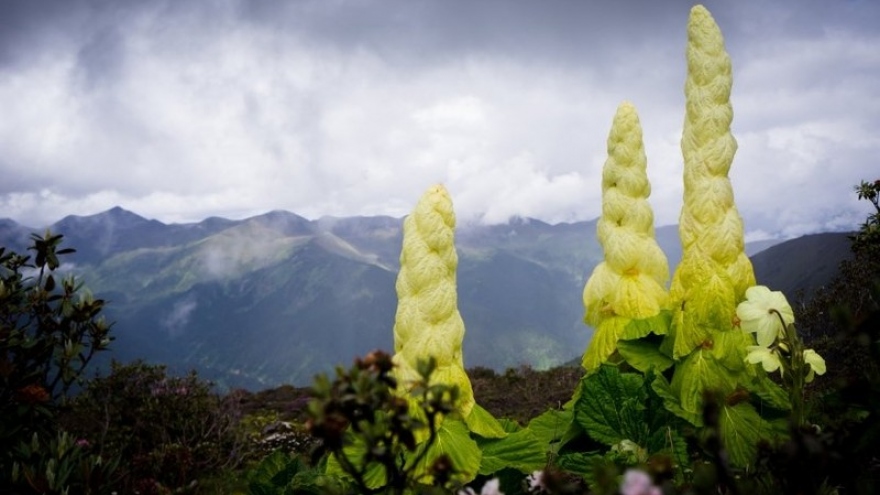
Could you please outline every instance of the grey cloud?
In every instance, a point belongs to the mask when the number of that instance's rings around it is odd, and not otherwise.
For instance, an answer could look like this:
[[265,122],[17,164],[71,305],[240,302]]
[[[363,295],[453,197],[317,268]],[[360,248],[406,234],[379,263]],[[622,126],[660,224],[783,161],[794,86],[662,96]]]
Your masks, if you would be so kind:
[[[29,2],[15,0],[0,5],[0,101],[6,122],[0,120],[0,173],[13,178],[0,182],[0,208],[18,219],[46,224],[68,213],[89,214],[116,204],[166,221],[197,220],[208,215],[243,216],[282,207],[304,215],[405,214],[428,183],[446,182],[463,217],[500,221],[512,214],[552,220],[584,219],[599,215],[599,179],[608,129],[616,106],[623,98],[635,102],[643,124],[657,223],[676,222],[681,196],[679,136],[683,112],[685,26],[691,1],[403,1],[304,0],[289,2],[230,0],[206,2],[61,0]],[[880,148],[871,138],[880,124],[877,2],[734,2],[715,0],[706,2],[722,29],[734,63],[734,131],[741,145],[732,173],[747,229],[775,233],[810,224],[834,225],[837,210],[858,216],[848,194],[851,183],[871,172],[869,160]],[[768,185],[798,180],[799,194],[822,199],[822,206],[798,204],[795,192],[787,197]],[[840,186],[828,188],[829,173]],[[784,207],[786,214],[764,214]]]
[[[305,33],[305,38],[346,51],[356,49],[374,51],[394,63],[416,64],[441,62],[449,57],[468,55],[504,56],[543,63],[564,60],[574,61],[598,54],[618,51],[619,39],[629,39],[633,44],[648,43],[666,32],[669,24],[682,26],[691,3],[686,1],[660,2],[621,1],[613,2],[588,1],[582,2],[515,2],[491,0],[477,2],[461,1],[345,1],[331,2],[316,0],[298,2],[276,3],[245,1],[239,3],[239,11],[245,19],[284,32]],[[615,43],[606,43],[605,39],[614,39]]]
[[105,81],[111,83],[120,75],[125,56],[125,39],[115,27],[107,27],[94,32],[77,53],[77,69],[79,78],[85,91],[90,91],[95,89]]

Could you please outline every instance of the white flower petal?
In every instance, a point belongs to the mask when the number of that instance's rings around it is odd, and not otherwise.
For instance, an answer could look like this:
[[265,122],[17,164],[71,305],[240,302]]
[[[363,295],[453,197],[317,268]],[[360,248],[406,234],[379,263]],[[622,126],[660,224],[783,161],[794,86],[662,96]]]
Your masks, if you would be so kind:
[[498,478],[493,478],[485,483],[481,491],[481,495],[504,495],[504,493],[500,491],[500,482]]
[[747,299],[738,305],[736,312],[742,330],[751,333],[755,333],[759,345],[768,347],[776,341],[786,326],[794,322],[793,312],[783,293],[776,291],[770,291],[766,286],[756,286],[748,288],[745,295]]
[[526,478],[529,485],[528,489],[530,493],[541,493],[545,492],[544,480],[543,478],[544,476],[543,471],[539,470],[534,472]]
[[766,298],[771,292],[768,287],[764,286],[752,286],[747,289],[745,293],[746,300],[756,300]]
[[748,300],[742,302],[737,306],[736,313],[738,318],[744,322],[748,322],[761,319],[767,314],[766,308]]
[[781,328],[780,322],[776,318],[774,314],[772,318],[766,318],[759,321],[757,325],[756,337],[759,345],[764,347],[768,347],[774,343],[779,335],[779,331]]
[[823,358],[817,353],[811,349],[806,349],[804,352],[804,361],[810,365],[810,372],[814,372],[819,375],[823,375],[826,371],[826,364]]
[[765,371],[769,372],[773,372],[780,368],[781,362],[778,355],[775,350],[771,350],[762,346],[748,346],[749,352],[745,359],[747,361],[752,364],[756,364],[761,363]]

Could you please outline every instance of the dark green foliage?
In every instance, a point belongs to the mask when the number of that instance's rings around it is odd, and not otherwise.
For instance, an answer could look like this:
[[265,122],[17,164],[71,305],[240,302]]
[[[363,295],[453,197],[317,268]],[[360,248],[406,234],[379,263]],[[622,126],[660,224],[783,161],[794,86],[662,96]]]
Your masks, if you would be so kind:
[[122,459],[113,488],[122,493],[132,493],[136,490],[146,493],[161,489],[179,489],[192,486],[199,478],[236,467],[244,454],[245,443],[237,428],[239,416],[235,394],[222,398],[213,392],[209,384],[199,379],[195,372],[183,377],[168,376],[164,366],[150,365],[139,362],[123,365],[114,362],[109,375],[92,379],[82,393],[76,397],[66,420],[69,429],[92,444],[94,450],[103,455],[116,456]]
[[664,408],[663,401],[652,388],[655,373],[621,373],[615,366],[603,365],[598,372],[584,378],[581,383],[579,396],[573,407],[575,420],[590,437],[631,457],[633,463],[646,462],[649,456],[662,453],[666,454],[680,464],[688,459],[687,448],[680,432],[685,423]]
[[[329,470],[341,475],[352,484],[358,494],[402,494],[411,490],[431,490],[430,486],[445,487],[451,484],[457,468],[453,459],[445,455],[432,459],[430,453],[448,427],[462,423],[444,418],[452,413],[458,400],[458,387],[439,384],[427,385],[436,365],[434,359],[419,363],[418,368],[422,381],[411,389],[411,396],[405,397],[397,393],[397,379],[392,375],[393,366],[391,356],[381,351],[375,351],[358,360],[349,370],[338,367],[333,381],[319,374],[313,387],[314,400],[309,405],[309,430],[321,441],[314,453],[316,459],[326,454],[329,462],[338,467]],[[447,437],[451,440],[460,435],[454,434]],[[449,455],[454,457],[462,453],[454,452]],[[461,434],[467,439],[467,429]]]
[[326,495],[334,493],[345,493],[346,486],[342,480],[322,474],[323,467],[311,467],[303,456],[292,456],[281,451],[277,451],[265,457],[255,468],[247,473],[248,490],[251,495]]
[[102,494],[110,493],[120,459],[116,457],[107,458],[95,453],[90,443],[83,439],[77,439],[65,431],[59,431],[53,436],[44,436],[34,433],[30,442],[20,443],[15,450],[15,456],[18,460],[13,464],[11,481],[21,487],[22,493],[57,494],[69,493]]
[[[852,239],[852,258],[841,262],[837,276],[805,303],[794,306],[797,324],[807,343],[823,356],[828,364],[828,373],[807,388],[808,419],[815,427],[792,428],[788,440],[775,448],[767,444],[759,451],[759,458],[751,475],[738,480],[739,493],[795,494],[832,493],[871,494],[880,489],[880,468],[876,462],[880,455],[880,305],[880,236],[876,236],[879,217],[873,212]],[[856,189],[859,198],[869,200],[878,212],[877,199],[880,182],[862,182]],[[698,493],[714,493],[718,483],[726,477],[717,467]]]
[[[880,458],[880,335],[880,260],[866,256],[869,250],[859,250],[854,260],[842,267],[843,276],[803,309],[804,318],[816,331],[814,347],[827,358],[829,373],[825,383],[820,382],[809,396],[813,408],[811,419],[822,427],[821,431],[799,431],[795,433],[788,449],[771,456],[770,460],[790,471],[821,473],[835,485],[844,486],[848,493],[875,493],[880,487],[880,468],[875,461]],[[795,481],[802,479],[792,474],[781,479]]]
[[61,265],[60,256],[72,253],[74,249],[60,248],[63,237],[47,231],[44,236],[31,235],[33,257],[25,256],[0,247],[0,486],[20,485],[22,490],[56,493],[71,486],[87,487],[88,475],[72,469],[77,462],[52,458],[60,452],[70,452],[70,456],[80,455],[77,446],[71,446],[68,437],[59,431],[57,421],[58,411],[96,353],[106,349],[111,341],[109,324],[99,315],[104,305],[103,300],[94,298],[73,275],[59,275],[58,270]]
[[880,180],[876,180],[872,182],[862,181],[855,189],[859,199],[869,201],[873,206],[875,211],[869,214],[865,222],[861,225],[860,229],[853,238],[853,247],[855,251],[864,250],[874,255],[880,254]]

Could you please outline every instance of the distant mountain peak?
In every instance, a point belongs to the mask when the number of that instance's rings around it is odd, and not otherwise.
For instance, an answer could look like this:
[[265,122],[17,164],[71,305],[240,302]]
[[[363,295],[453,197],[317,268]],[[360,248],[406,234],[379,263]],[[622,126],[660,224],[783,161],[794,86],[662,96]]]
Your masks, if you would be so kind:
[[130,225],[151,221],[135,213],[118,206],[115,206],[107,210],[96,214],[80,216],[81,215],[68,215],[55,224],[82,223],[102,223],[110,221],[117,224],[121,223],[125,225]]
[[284,210],[273,210],[266,213],[246,219],[245,222],[254,222],[270,229],[290,235],[301,235],[313,233],[315,229],[311,221],[294,213]]
[[307,219],[301,216],[289,211],[280,209],[275,209],[259,215],[257,215],[252,218],[282,219],[295,219],[308,221]]
[[140,216],[136,214],[117,205],[105,211],[104,213],[112,215],[129,215]]

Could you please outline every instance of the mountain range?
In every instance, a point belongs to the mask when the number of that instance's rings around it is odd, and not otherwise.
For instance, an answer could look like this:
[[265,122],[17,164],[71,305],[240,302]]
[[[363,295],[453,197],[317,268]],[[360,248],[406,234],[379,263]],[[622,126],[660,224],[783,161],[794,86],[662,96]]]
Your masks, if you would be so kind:
[[[114,323],[112,350],[103,357],[126,361],[139,358],[181,370],[194,369],[220,386],[259,389],[286,383],[304,385],[317,373],[326,372],[376,348],[392,350],[396,296],[394,287],[402,235],[402,219],[382,216],[308,219],[289,212],[275,211],[241,220],[210,218],[190,224],[163,224],[117,207],[92,216],[68,216],[48,228],[65,236],[64,246],[76,249],[61,268],[82,278],[95,295],[108,301],[105,314]],[[582,292],[584,283],[604,254],[596,239],[596,221],[550,225],[535,219],[515,218],[503,225],[462,225],[456,231],[459,309],[466,325],[464,349],[465,365],[501,369],[526,365],[545,368],[567,362],[583,353],[593,333],[583,322]],[[769,240],[747,245],[760,283],[785,291],[790,298],[801,291],[807,294],[829,281],[849,252],[846,234],[830,232],[783,242]],[[0,245],[21,251],[27,246],[29,233],[39,231],[5,219],[0,220]],[[676,225],[656,228],[657,241],[668,256],[672,271],[682,255]]]

